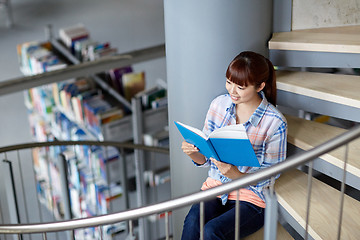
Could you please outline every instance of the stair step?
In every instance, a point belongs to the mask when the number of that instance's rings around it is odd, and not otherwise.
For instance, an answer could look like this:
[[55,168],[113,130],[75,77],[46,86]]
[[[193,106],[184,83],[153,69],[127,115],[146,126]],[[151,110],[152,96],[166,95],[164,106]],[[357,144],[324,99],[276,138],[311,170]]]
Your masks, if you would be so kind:
[[[280,223],[278,223],[277,228],[277,240],[292,240],[294,239],[286,230]],[[243,240],[263,240],[264,238],[264,227],[262,228],[253,234],[244,238],[241,239]]]
[[324,73],[306,72],[284,71],[277,71],[277,89],[310,97],[317,98],[322,100],[341,104],[353,107],[360,108],[360,96],[359,92],[360,86],[360,76],[332,74]]
[[[325,124],[303,119],[288,115],[284,117],[286,117],[288,124],[288,142],[297,147],[304,150],[309,150],[321,144],[326,141],[331,139],[345,132],[347,130]],[[351,174],[355,176],[360,177],[360,162],[358,156],[360,156],[360,139],[356,139],[349,144],[347,171]],[[334,150],[319,157],[320,158],[337,167],[341,169],[343,168],[344,160],[344,146]]]
[[279,105],[296,109],[301,109],[305,111],[317,113],[347,120],[358,122],[360,122],[360,94],[358,94],[358,89],[360,89],[360,76],[310,72],[286,71],[276,71],[277,77],[278,101]]
[[[310,208],[309,221],[309,234],[315,239],[335,239],[337,235],[337,229],[339,218],[340,192],[326,184],[314,178],[312,180],[312,187]],[[282,174],[276,182],[275,187],[277,193],[278,201],[281,207],[292,216],[293,219],[305,230],[307,197],[307,174],[295,169]],[[341,233],[341,239],[357,239],[360,235],[360,203],[354,199],[345,195]]]
[[325,52],[348,53],[360,53],[360,26],[352,26],[350,27],[342,27],[324,28],[301,30],[297,30],[289,32],[284,32],[274,33],[269,43],[269,49],[276,50],[284,50],[307,51]]

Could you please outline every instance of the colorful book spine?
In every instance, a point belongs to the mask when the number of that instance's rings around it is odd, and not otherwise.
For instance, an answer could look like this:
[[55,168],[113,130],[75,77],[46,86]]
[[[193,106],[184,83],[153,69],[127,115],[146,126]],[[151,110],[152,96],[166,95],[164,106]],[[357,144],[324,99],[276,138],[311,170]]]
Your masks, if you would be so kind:
[[112,69],[108,71],[109,76],[113,87],[114,88],[122,95],[124,95],[123,85],[122,80],[122,76],[127,73],[132,73],[133,71],[132,67],[131,66],[127,66],[127,67]]
[[139,72],[137,73],[129,73],[123,74],[122,79],[122,84],[124,92],[124,97],[130,102],[132,97],[133,97],[139,92],[143,91],[145,88],[145,73],[143,72]]

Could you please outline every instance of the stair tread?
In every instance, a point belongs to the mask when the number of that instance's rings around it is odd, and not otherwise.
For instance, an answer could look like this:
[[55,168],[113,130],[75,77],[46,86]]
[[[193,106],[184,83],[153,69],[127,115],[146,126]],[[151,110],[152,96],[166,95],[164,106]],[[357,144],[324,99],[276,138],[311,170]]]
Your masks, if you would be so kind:
[[277,89],[290,92],[327,101],[329,101],[353,107],[360,108],[360,95],[357,90],[360,89],[360,76],[350,75],[335,74],[323,73],[307,72],[285,71],[276,71],[277,77]]
[[[313,177],[312,182],[312,188],[309,221],[309,233],[316,239],[334,239],[337,235],[337,229],[339,216],[340,196],[340,192],[326,184],[321,182]],[[276,182],[275,187],[277,194],[279,204],[294,217],[297,222],[305,229],[306,210],[307,200],[307,174],[295,169],[282,174]],[[357,239],[360,234],[360,203],[354,199],[345,195],[344,200],[344,204],[341,234],[341,239]]]
[[[326,141],[331,139],[347,131],[341,128],[336,127],[325,124],[303,119],[288,115],[284,117],[286,117],[288,124],[288,142],[295,146],[300,148],[304,150],[309,150],[321,144]],[[348,160],[347,171],[352,174],[360,177],[360,161],[358,161],[358,156],[360,156],[360,139],[357,139],[349,143]],[[342,169],[344,162],[344,151],[345,147],[341,147],[334,150],[319,157],[330,163]]]
[[[277,225],[277,240],[292,240],[294,239],[279,222]],[[248,236],[244,238],[241,239],[243,240],[263,240],[264,238],[264,227],[261,228],[261,229],[251,235]]]
[[269,49],[284,50],[311,51],[328,52],[351,53],[360,53],[360,25],[355,25],[357,26],[345,27],[323,28],[315,29],[297,30],[289,32],[284,32],[274,33],[269,43]]

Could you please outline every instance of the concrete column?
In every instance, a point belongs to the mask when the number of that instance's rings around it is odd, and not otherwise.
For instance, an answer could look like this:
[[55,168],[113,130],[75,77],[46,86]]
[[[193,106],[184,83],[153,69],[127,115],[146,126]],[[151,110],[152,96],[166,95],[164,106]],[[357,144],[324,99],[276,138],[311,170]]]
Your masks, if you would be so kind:
[[[272,1],[254,0],[164,0],[167,75],[168,83],[169,118],[170,134],[170,152],[172,191],[173,198],[198,191],[207,175],[207,169],[196,168],[191,161],[181,150],[182,138],[172,121],[180,121],[195,127],[202,129],[206,113],[212,99],[220,94],[225,93],[225,72],[228,65],[235,55],[245,50],[251,50],[266,55],[268,54],[267,43],[272,33]],[[173,218],[174,239],[180,239],[184,218],[189,208],[174,211]]]

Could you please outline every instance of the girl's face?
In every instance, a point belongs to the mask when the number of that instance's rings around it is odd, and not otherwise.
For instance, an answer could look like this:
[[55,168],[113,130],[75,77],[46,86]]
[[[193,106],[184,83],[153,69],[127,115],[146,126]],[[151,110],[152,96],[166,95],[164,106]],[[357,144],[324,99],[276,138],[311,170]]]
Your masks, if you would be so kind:
[[257,89],[252,85],[245,86],[241,86],[230,81],[231,80],[226,79],[226,88],[228,92],[229,93],[233,103],[236,104],[247,103],[258,100],[259,97],[257,93],[263,89],[266,83],[262,83],[260,87]]

